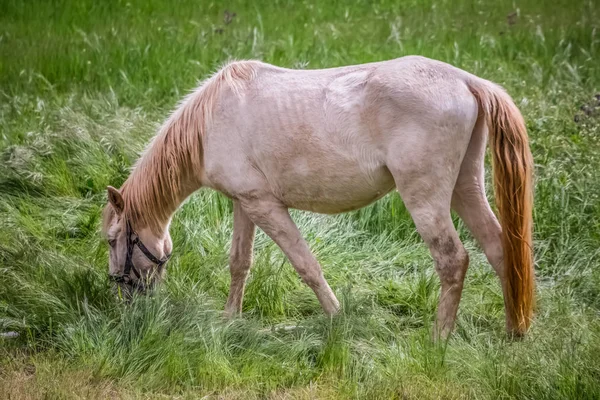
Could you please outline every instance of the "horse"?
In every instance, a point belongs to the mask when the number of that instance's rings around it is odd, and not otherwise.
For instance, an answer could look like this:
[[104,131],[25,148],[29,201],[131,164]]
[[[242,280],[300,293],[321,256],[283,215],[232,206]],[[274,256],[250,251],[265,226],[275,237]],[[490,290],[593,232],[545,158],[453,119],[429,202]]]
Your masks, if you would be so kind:
[[[224,314],[232,317],[241,313],[245,283],[252,263],[255,226],[259,227],[280,247],[305,284],[312,288],[326,315],[335,315],[341,307],[323,274],[322,269],[288,212],[290,208],[329,214],[345,212],[367,206],[396,188],[432,256],[442,286],[433,333],[435,338],[447,338],[453,329],[470,258],[451,220],[451,209],[458,214],[482,249],[499,278],[504,298],[507,333],[523,337],[532,322],[534,295],[534,277],[532,239],[533,163],[524,119],[512,99],[500,86],[442,62],[418,56],[407,56],[393,60],[325,69],[303,70],[288,69],[253,60],[229,62],[181,101],[145,150],[120,189],[108,186],[108,202],[103,213],[103,232],[109,244],[109,276],[122,286],[161,281],[173,244],[168,230],[173,214],[188,196],[200,188],[215,189],[233,200],[233,235],[229,264],[231,283]],[[487,201],[484,185],[484,160],[488,139],[492,158],[494,190],[499,221]]]

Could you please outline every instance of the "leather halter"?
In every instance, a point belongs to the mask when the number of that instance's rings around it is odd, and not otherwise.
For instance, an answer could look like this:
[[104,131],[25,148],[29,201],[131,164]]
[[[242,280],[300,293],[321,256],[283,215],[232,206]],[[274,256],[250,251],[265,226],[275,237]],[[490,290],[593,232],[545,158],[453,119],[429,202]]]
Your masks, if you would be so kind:
[[140,239],[138,234],[131,227],[129,220],[128,219],[126,224],[127,246],[127,252],[125,266],[123,274],[119,275],[109,275],[109,279],[115,282],[127,284],[132,286],[137,285],[131,278],[130,274],[132,270],[138,281],[141,281],[141,275],[133,263],[132,255],[133,256],[134,247],[137,246],[147,259],[154,263],[159,268],[166,264],[172,254],[168,254],[164,257],[160,259],[150,252]]

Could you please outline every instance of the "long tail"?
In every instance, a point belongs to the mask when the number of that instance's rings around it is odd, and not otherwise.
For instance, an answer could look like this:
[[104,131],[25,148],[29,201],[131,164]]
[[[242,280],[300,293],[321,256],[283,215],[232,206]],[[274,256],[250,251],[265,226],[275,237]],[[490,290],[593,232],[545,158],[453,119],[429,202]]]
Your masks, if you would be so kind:
[[508,327],[514,335],[521,336],[527,332],[531,322],[534,303],[534,276],[532,243],[533,171],[533,160],[529,146],[526,128],[522,115],[508,94],[500,87],[490,82],[479,79],[472,79],[468,84],[471,91],[478,101],[480,112],[484,112],[489,132],[489,144],[492,154],[493,170],[496,204],[502,229],[502,240],[504,255],[504,266],[506,286],[505,299]]

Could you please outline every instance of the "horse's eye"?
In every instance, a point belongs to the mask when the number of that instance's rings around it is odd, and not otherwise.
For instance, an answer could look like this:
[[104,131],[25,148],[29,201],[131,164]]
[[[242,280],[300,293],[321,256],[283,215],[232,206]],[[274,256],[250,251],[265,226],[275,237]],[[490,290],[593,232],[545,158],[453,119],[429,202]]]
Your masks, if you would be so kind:
[[114,239],[112,239],[108,241],[109,245],[112,247],[114,247],[116,243],[116,240]]

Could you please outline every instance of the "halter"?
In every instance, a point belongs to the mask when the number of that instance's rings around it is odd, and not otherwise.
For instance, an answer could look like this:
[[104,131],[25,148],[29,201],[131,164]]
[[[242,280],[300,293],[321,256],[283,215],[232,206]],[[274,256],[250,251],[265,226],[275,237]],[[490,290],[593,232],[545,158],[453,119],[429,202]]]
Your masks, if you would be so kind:
[[[127,242],[127,252],[125,266],[123,274],[119,275],[109,275],[109,279],[115,282],[127,284],[132,286],[137,285],[130,277],[131,270],[140,282],[141,280],[141,275],[133,263],[132,257],[134,249],[136,245],[144,255],[159,268],[166,264],[172,254],[168,254],[161,259],[158,258],[150,252],[140,239],[138,234],[131,227],[129,220],[127,220],[126,228]],[[131,236],[135,236],[133,240]]]

